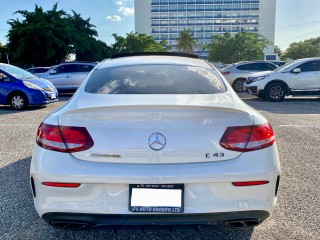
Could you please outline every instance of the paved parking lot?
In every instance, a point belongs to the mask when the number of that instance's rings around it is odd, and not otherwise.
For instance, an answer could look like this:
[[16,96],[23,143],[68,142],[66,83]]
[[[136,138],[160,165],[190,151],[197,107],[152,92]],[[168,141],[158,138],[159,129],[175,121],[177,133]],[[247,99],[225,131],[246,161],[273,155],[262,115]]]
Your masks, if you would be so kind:
[[255,229],[237,230],[230,230],[217,227],[204,226],[200,228],[196,226],[150,227],[122,227],[115,229],[108,228],[85,231],[66,231],[53,229],[39,218],[33,206],[32,194],[29,185],[29,166],[37,127],[45,117],[68,100],[69,96],[60,96],[60,101],[43,108],[36,108],[21,112],[14,111],[5,106],[0,106],[0,134],[1,138],[0,149],[0,239],[136,239],[193,239],[307,239],[319,239],[320,233],[319,221],[320,217],[320,133],[320,98],[290,98],[280,103],[270,103],[260,99],[253,98],[246,94],[240,94],[246,103],[253,107],[269,119],[276,133],[282,168],[281,182],[279,192],[278,205],[272,217]]

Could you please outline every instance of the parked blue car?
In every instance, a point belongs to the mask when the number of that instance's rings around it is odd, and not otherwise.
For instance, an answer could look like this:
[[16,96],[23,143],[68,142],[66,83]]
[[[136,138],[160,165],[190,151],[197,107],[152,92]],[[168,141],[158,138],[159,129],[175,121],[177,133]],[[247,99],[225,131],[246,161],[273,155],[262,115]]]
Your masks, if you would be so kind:
[[17,110],[23,109],[30,105],[32,106],[39,105],[43,105],[54,102],[58,101],[58,92],[54,86],[50,81],[40,78],[20,68],[7,64],[0,63],[0,104],[9,105],[13,108]]

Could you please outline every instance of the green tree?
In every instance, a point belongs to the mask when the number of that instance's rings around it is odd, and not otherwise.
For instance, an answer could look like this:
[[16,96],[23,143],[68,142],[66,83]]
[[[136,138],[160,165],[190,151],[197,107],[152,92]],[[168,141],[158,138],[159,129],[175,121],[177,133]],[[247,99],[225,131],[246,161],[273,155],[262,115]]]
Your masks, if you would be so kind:
[[193,53],[195,48],[197,47],[197,40],[194,36],[194,34],[190,32],[190,29],[184,29],[184,30],[180,32],[178,38],[176,39],[177,41],[177,50],[186,53]]
[[69,29],[69,35],[70,33],[69,42],[70,40],[69,50],[76,54],[77,60],[82,61],[99,61],[107,57],[107,51],[108,47],[106,43],[96,39],[98,35],[97,30],[96,32],[95,26],[90,23],[90,18],[86,19],[83,19],[80,14],[76,13],[77,12],[72,11],[72,15],[67,18]]
[[222,35],[213,35],[212,38],[211,43],[206,46],[209,51],[209,61],[228,63],[231,63],[239,61],[263,60],[264,56],[263,49],[268,46],[271,42],[261,35],[256,33],[246,32],[240,32],[232,36],[230,33],[225,33]]
[[234,37],[229,33],[225,33],[222,35],[213,35],[211,41],[212,42],[205,47],[209,50],[209,54],[208,59],[210,61],[226,63],[231,63],[238,60],[238,56],[236,56],[236,51]]
[[126,34],[126,37],[118,36],[117,34],[113,34],[114,40],[115,38],[115,42],[111,47],[111,51],[112,55],[117,54],[124,53],[145,52],[165,52],[171,49],[165,46],[167,45],[166,41],[156,42],[152,36],[148,36],[145,34],[135,33],[131,32],[131,33]]
[[306,40],[290,44],[289,48],[285,50],[285,51],[281,57],[283,59],[295,59],[313,57],[320,56],[320,37],[316,38],[313,38]]
[[13,55],[16,62],[32,63],[36,65],[52,65],[60,62],[64,60],[68,54],[77,53],[77,60],[101,60],[105,55],[106,45],[94,38],[98,35],[95,27],[90,23],[90,19],[83,20],[80,14],[76,14],[73,10],[71,15],[62,10],[58,10],[58,4],[54,4],[53,8],[49,11],[45,11],[36,4],[34,12],[30,12],[25,10],[15,12],[22,15],[23,20],[15,19],[8,20],[8,23],[11,27],[8,33],[8,49]]
[[281,56],[283,53],[279,46],[275,46],[274,49],[274,53],[277,54],[281,59]]

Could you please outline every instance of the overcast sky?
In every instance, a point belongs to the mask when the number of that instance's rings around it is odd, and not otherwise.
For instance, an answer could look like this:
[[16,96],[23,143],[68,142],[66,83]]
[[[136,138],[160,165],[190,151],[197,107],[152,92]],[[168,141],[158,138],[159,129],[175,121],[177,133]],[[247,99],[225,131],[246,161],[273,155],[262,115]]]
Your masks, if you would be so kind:
[[[113,43],[113,38],[111,34],[116,33],[119,35],[124,35],[134,30],[134,17],[133,0],[59,0],[59,4],[57,8],[65,10],[67,13],[71,13],[71,10],[81,14],[84,19],[91,17],[91,23],[96,26],[100,39],[108,44]],[[320,36],[320,0],[277,0],[276,36],[275,43],[283,49],[287,48],[291,42],[301,41],[302,40]],[[6,44],[6,37],[9,27],[7,20],[14,18],[20,18],[19,14],[13,14],[18,10],[24,10],[33,11],[36,4],[40,6],[46,11],[52,8],[53,4],[58,2],[58,0],[0,0],[1,11],[0,16],[0,42]]]

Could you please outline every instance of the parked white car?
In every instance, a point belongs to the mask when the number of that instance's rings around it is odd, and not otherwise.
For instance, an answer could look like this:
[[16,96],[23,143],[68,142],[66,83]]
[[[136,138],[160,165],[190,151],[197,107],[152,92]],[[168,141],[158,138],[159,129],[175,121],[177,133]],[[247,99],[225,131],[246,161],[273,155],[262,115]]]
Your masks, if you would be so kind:
[[67,229],[83,229],[99,225],[146,224],[202,224],[209,223],[234,228],[254,227],[270,216],[276,204],[279,181],[280,167],[274,133],[270,124],[264,117],[241,101],[217,69],[204,60],[189,57],[175,56],[172,52],[154,55],[123,56],[106,60],[95,68],[68,103],[46,118],[39,127],[31,163],[30,174],[35,206],[40,217],[55,227]]
[[276,102],[283,101],[285,97],[291,95],[295,96],[312,95],[320,95],[320,58],[308,58],[304,59],[299,59],[291,62],[277,69],[273,72],[267,72],[254,74],[248,77],[244,85],[244,89],[251,94],[259,97],[268,99],[270,101]]
[[273,63],[260,61],[261,62],[240,62],[233,64],[228,65],[220,70],[221,72],[236,92],[242,92],[243,90],[243,85],[247,77],[253,74],[254,73],[265,71],[271,71],[275,70],[278,66],[274,64]]

